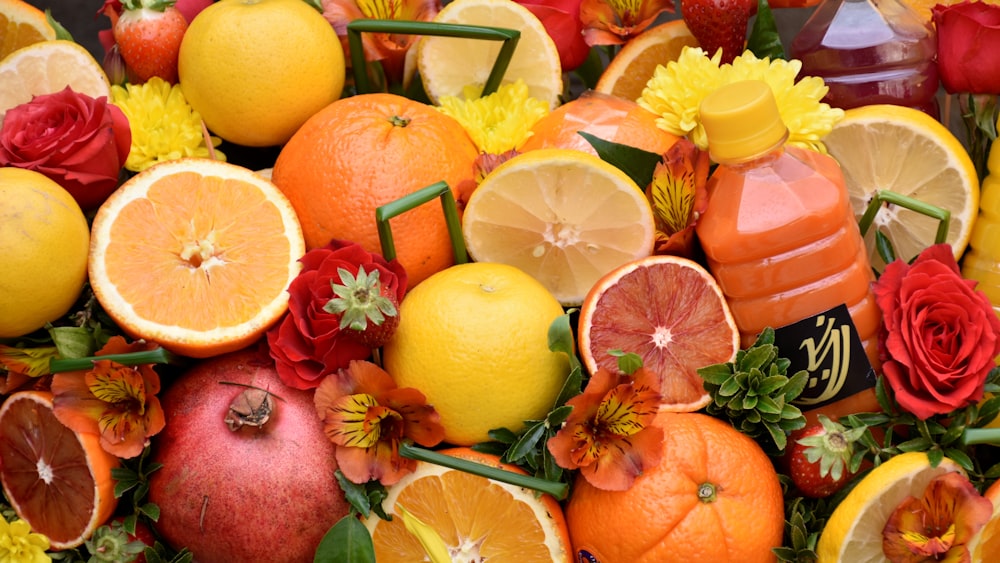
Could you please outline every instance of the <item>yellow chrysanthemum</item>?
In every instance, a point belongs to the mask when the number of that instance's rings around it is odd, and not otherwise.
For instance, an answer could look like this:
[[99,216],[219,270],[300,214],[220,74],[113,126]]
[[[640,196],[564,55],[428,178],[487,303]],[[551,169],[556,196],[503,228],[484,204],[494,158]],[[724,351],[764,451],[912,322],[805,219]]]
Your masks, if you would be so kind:
[[714,57],[709,58],[703,49],[685,47],[676,61],[670,62],[665,66],[659,64],[638,101],[641,106],[661,117],[656,122],[660,128],[679,136],[686,136],[702,150],[707,149],[707,137],[699,117],[699,108],[702,100],[711,92],[722,85],[719,64],[721,60],[721,51],[717,51]]
[[471,97],[464,99],[452,96],[441,97],[439,110],[457,120],[468,132],[480,151],[487,154],[501,154],[521,147],[531,134],[531,129],[538,120],[548,114],[549,106],[547,102],[530,97],[528,88],[522,79],[513,83],[501,85],[494,93],[484,97]]
[[708,140],[700,121],[699,108],[703,99],[716,88],[729,83],[745,80],[763,80],[770,86],[774,94],[782,119],[789,131],[788,143],[825,153],[826,149],[821,140],[843,116],[845,112],[821,102],[828,89],[822,79],[817,77],[804,77],[796,83],[796,77],[802,68],[799,60],[759,59],[750,51],[745,52],[730,64],[720,65],[720,52],[710,59],[701,48],[685,47],[677,60],[658,67],[639,100],[640,105],[661,116],[657,123],[661,128],[678,135],[686,136],[702,149],[708,149]]
[[0,517],[0,562],[21,563],[40,563],[51,562],[51,558],[46,553],[50,546],[49,540],[45,535],[32,532],[29,524],[22,520],[16,520],[8,523],[4,518]]
[[[112,86],[112,103],[119,107],[129,120],[132,137],[132,146],[124,168],[138,173],[156,163],[187,157],[213,157],[218,160],[225,160],[225,156],[219,151],[210,152],[205,142],[200,114],[189,105],[179,87],[155,77],[143,84],[129,84],[125,87]],[[211,137],[213,147],[218,146],[222,140],[216,137]]]
[[762,80],[770,86],[775,96],[781,118],[789,131],[788,143],[825,153],[827,147],[820,141],[844,115],[843,110],[820,102],[829,90],[822,78],[807,76],[795,83],[795,79],[801,70],[801,61],[776,59],[772,61],[767,58],[759,59],[749,50],[729,64],[722,67],[723,83],[754,79]]

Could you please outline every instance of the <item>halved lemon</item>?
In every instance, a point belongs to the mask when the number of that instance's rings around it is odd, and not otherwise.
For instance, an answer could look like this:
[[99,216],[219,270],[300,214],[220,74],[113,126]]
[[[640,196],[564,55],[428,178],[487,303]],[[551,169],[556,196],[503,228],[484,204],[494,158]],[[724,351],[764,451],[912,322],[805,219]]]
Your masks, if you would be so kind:
[[926,452],[908,452],[893,457],[876,467],[860,481],[837,507],[827,521],[817,545],[818,563],[881,563],[886,560],[882,548],[882,530],[897,506],[909,496],[920,497],[931,480],[948,472],[965,472],[956,462],[945,457],[937,467],[932,467]]
[[518,267],[542,283],[565,306],[579,305],[592,286],[604,275],[627,262],[652,254],[655,230],[650,204],[641,190],[625,173],[595,156],[578,150],[553,148],[530,151],[512,158],[488,174],[470,198],[463,216],[463,233],[469,253],[475,261],[504,263]]
[[101,65],[85,48],[74,42],[66,40],[38,41],[13,52],[0,60],[0,123],[7,111],[31,100],[33,96],[55,93],[69,86],[76,92],[86,94],[94,98],[110,96],[110,85]]
[[[502,81],[510,84],[521,78],[528,87],[530,96],[549,103],[551,108],[557,107],[562,89],[562,71],[557,47],[538,18],[522,5],[508,0],[455,0],[444,7],[433,20],[437,23],[460,24],[506,28],[520,31],[520,37]],[[471,87],[477,92],[481,91],[489,76],[501,48],[501,42],[497,41],[435,36],[425,36],[419,42],[417,48],[417,64],[428,97],[436,104],[443,95],[465,98],[466,87]]]
[[[969,241],[979,205],[979,182],[975,168],[967,152],[957,138],[939,122],[919,110],[895,105],[880,104],[848,109],[844,117],[824,139],[828,151],[841,165],[856,217],[860,219],[877,192],[888,190],[950,211],[950,224],[945,241],[952,246],[956,260],[962,255]],[[893,244],[897,258],[908,261],[935,242],[939,220],[896,205],[882,205],[865,235],[865,239],[872,266],[880,272],[886,264],[875,250],[875,232],[880,229]]]

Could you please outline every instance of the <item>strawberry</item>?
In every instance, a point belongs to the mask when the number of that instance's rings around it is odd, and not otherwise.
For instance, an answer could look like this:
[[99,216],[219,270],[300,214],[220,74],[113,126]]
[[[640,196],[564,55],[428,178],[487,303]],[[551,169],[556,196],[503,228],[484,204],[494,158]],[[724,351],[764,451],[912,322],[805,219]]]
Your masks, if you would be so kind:
[[174,5],[175,0],[122,0],[123,10],[113,27],[113,34],[122,58],[137,83],[142,83],[156,76],[172,84],[178,81],[178,59],[181,42],[189,24],[183,15]]
[[378,269],[369,273],[361,266],[356,277],[344,268],[337,268],[341,283],[332,285],[335,296],[324,305],[323,310],[332,314],[341,314],[339,329],[364,345],[373,348],[381,347],[390,339],[399,323],[398,310],[398,299],[394,291],[380,282]]
[[748,23],[751,16],[757,11],[757,0],[681,0],[681,12],[685,23],[704,51],[711,57],[721,48],[722,52],[721,64],[731,63],[733,59],[743,53],[748,33]]
[[803,496],[814,498],[821,498],[829,496],[840,490],[857,472],[861,461],[861,455],[855,460],[853,445],[865,431],[865,427],[849,429],[821,414],[819,418],[820,423],[805,428],[789,446],[787,454],[791,479]]

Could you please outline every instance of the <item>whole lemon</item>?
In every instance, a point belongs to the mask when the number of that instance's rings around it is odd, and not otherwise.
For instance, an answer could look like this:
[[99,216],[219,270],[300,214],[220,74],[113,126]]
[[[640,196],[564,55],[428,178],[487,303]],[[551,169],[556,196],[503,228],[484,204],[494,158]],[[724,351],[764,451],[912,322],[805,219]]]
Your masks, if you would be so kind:
[[179,82],[184,96],[214,134],[237,145],[260,147],[282,145],[312,115],[341,96],[345,79],[344,51],[333,27],[318,11],[302,0],[222,0],[207,7],[192,20],[183,38],[178,61]]
[[399,310],[400,322],[394,336],[383,349],[383,365],[400,387],[412,387],[422,392],[437,411],[445,431],[445,442],[457,445],[469,445],[488,440],[488,430],[504,427],[518,433],[526,420],[543,418],[550,410],[569,372],[568,355],[548,349],[548,328],[564,311],[556,298],[537,280],[513,266],[491,263],[469,263],[453,266],[432,275],[415,287],[404,297]]
[[14,167],[1,167],[0,173],[0,261],[5,271],[0,278],[0,338],[19,337],[38,329],[67,313],[80,295],[86,279],[89,233],[88,223],[81,209],[72,196],[58,184],[41,173]]

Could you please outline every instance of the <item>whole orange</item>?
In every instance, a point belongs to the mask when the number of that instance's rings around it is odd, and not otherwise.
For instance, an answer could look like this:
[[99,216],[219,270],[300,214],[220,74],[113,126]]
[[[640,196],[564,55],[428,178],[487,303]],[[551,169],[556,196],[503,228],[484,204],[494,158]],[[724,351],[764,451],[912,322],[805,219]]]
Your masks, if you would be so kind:
[[624,144],[659,154],[665,153],[679,138],[656,126],[659,116],[629,100],[595,92],[589,92],[557,108],[537,122],[532,128],[532,134],[521,148],[522,152],[543,148],[565,148],[581,150],[597,155],[596,150],[578,131],[584,131],[603,140]]
[[[334,239],[354,241],[373,253],[381,250],[375,214],[377,208],[432,184],[445,180],[456,197],[473,189],[473,163],[477,156],[476,147],[464,128],[454,119],[425,104],[392,94],[377,93],[352,96],[334,102],[309,119],[281,150],[272,171],[272,180],[291,202],[299,217],[308,249],[322,247]],[[441,202],[434,200],[397,216],[390,221],[397,257],[405,268],[412,286],[434,273],[452,265],[454,260]]]
[[784,510],[781,486],[769,458],[753,440],[719,419],[698,413],[660,413],[655,423],[664,429],[663,456],[661,464],[637,478],[632,487],[625,491],[608,491],[595,488],[582,478],[577,478],[565,512],[572,542],[579,561],[599,561],[603,563],[716,563],[725,561],[751,563],[776,560],[771,548],[781,546],[784,527]]

